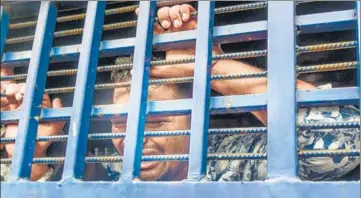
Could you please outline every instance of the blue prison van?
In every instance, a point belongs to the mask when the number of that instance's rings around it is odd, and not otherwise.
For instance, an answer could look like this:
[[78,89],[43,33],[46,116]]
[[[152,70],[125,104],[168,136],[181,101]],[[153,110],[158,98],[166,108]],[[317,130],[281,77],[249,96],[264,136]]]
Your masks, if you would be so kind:
[[[119,198],[217,198],[221,197],[274,198],[356,198],[360,197],[360,105],[361,1],[171,1],[15,1],[1,2],[1,172],[1,198],[88,198],[92,197]],[[332,108],[354,113],[355,119],[337,119]],[[340,133],[350,141],[335,138]],[[316,142],[309,147],[307,141]],[[310,85],[318,88],[307,89]]]

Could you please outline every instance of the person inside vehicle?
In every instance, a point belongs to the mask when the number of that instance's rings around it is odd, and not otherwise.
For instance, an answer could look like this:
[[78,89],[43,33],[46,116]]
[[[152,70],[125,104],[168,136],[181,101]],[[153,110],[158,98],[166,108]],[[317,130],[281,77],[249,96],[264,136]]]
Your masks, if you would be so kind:
[[[355,128],[349,129],[340,129],[304,130],[298,130],[298,149],[360,149],[360,130]],[[345,175],[357,167],[360,163],[360,157],[338,156],[334,157],[316,157],[299,159],[299,177],[304,180],[335,180]],[[207,167],[207,179],[213,181],[249,181],[266,179],[267,160],[229,160],[225,161],[209,161]],[[212,153],[220,152],[237,153],[266,153],[267,139],[265,134],[227,135],[209,136],[208,150]],[[159,34],[197,29],[197,20],[190,15],[195,10],[190,4],[183,4],[169,7],[161,7],[156,14],[160,22],[154,26],[154,33]],[[297,120],[299,124],[313,123],[355,122],[360,120],[359,110],[351,106],[337,106],[335,107],[324,107],[302,108],[298,110]],[[158,161],[154,162],[142,162],[140,180],[179,181],[186,179],[187,173],[187,162],[173,161]],[[145,137],[143,143],[143,155],[189,154],[189,137],[183,136],[170,136],[168,137]],[[211,88],[222,95],[236,95],[265,93],[267,88],[267,78],[238,79],[211,81]],[[149,87],[148,100],[170,100],[188,98],[192,96],[192,86],[188,84],[168,84]],[[190,115],[180,116],[154,116],[147,118],[145,131],[156,131],[185,130],[190,128]],[[1,92],[7,96],[1,98],[1,111],[9,111],[21,108],[21,105],[25,84],[16,84],[13,80],[1,83]],[[239,73],[251,73],[264,72],[260,68],[235,60],[220,60],[212,62],[212,75],[223,75]],[[194,68],[194,63],[152,67],[150,73],[150,78],[172,78],[193,76]],[[43,164],[32,164],[31,180],[51,180],[57,173],[59,169]],[[38,136],[60,135],[64,126],[64,122],[53,122],[51,123],[40,123],[38,130]],[[195,57],[195,47],[187,49],[172,49],[165,52],[165,60],[171,60]],[[121,163],[102,163],[107,172],[107,180],[117,180],[121,175]],[[113,104],[125,104],[129,102],[129,88],[114,88]],[[111,77],[114,82],[130,81],[132,73],[128,70],[112,71]],[[51,142],[36,142],[34,157],[45,157],[47,149]],[[112,119],[112,133],[124,133],[126,128],[126,120]],[[59,98],[51,101],[48,95],[44,93],[43,102],[43,108],[61,108],[62,104]],[[7,124],[4,133],[4,137],[16,137],[17,131],[17,124]],[[318,89],[314,85],[297,79],[297,90],[309,90]],[[113,143],[117,151],[117,155],[123,155],[124,139],[112,139]],[[0,147],[6,153],[8,157],[12,157],[14,150],[14,144],[5,144]],[[267,118],[265,111],[251,112],[266,126]],[[1,75],[12,75],[13,71],[9,68],[1,67]],[[116,60],[117,64],[132,62],[128,58],[121,57]],[[213,48],[213,55],[221,54],[222,50],[216,44]],[[3,173],[3,164],[2,164],[1,179],[6,180],[8,172]],[[97,170],[93,167],[87,174],[96,175]],[[137,15],[140,10],[136,10]]]

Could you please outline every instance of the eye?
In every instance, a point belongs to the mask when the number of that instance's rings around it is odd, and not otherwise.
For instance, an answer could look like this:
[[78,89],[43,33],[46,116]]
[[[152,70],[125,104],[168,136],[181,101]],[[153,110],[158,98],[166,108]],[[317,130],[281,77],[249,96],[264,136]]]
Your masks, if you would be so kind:
[[150,120],[152,121],[147,121],[146,123],[146,127],[149,128],[159,128],[165,125],[168,121],[164,120]]

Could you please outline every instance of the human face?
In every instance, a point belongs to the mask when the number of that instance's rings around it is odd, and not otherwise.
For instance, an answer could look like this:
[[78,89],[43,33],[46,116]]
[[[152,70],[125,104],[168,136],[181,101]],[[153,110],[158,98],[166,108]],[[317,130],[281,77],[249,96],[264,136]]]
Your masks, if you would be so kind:
[[[185,179],[187,168],[187,162],[175,161],[156,161],[152,162],[141,162],[141,172],[140,179],[145,180],[152,180],[173,181]],[[186,136],[171,136],[167,137],[144,137],[143,144],[143,150],[142,155],[160,155],[183,154],[188,154],[189,148],[188,149],[189,138]],[[145,131],[160,131],[183,130],[189,129],[189,116],[148,116],[146,122]],[[158,101],[163,100],[167,100],[180,99],[177,86],[175,85],[162,85],[160,86],[150,86],[148,90],[148,100],[154,100]],[[129,100],[129,90],[126,88],[118,88],[114,90],[114,95],[113,102],[116,104],[126,104]],[[124,133],[126,130],[126,120],[116,119],[112,119],[112,133]],[[113,139],[113,143],[119,154],[123,156],[124,143],[124,139]]]

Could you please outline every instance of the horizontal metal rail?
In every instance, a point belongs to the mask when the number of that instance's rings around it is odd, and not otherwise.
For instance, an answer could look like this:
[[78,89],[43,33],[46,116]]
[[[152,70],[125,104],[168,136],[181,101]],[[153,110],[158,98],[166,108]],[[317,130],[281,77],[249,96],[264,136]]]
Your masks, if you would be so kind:
[[[265,77],[267,76],[267,72],[261,72],[257,73],[242,74],[220,75],[213,75],[211,76],[211,80],[218,80],[233,79],[248,78]],[[180,77],[182,78],[177,78],[159,79],[149,80],[149,85],[154,85],[173,84],[184,83],[193,82],[194,77]],[[128,87],[131,85],[131,81],[126,81],[128,82],[112,83],[96,84],[95,86],[95,90],[101,90],[118,88],[123,87]],[[64,93],[73,92],[75,91],[75,87],[63,87],[61,88],[49,88],[44,90],[45,93],[52,94]]]
[[[231,128],[209,129],[209,135],[223,135],[244,134],[251,134],[258,133],[263,134],[267,132],[267,127],[251,127],[249,128]],[[321,129],[344,128],[360,128],[360,122],[340,122],[338,123],[320,123],[304,124],[298,125],[298,129],[306,129],[310,130]],[[152,137],[173,136],[190,136],[190,130],[177,130],[175,131],[146,131],[144,134],[145,137]],[[120,139],[125,138],[125,133],[96,133],[94,134],[89,134],[88,137],[89,140],[97,140],[116,139]],[[58,135],[54,136],[41,136],[37,137],[36,142],[44,141],[67,141],[68,135]],[[16,138],[0,138],[0,143],[7,144],[14,143]]]
[[[360,95],[360,91],[359,87],[349,87],[347,88],[317,89],[315,90],[297,90],[297,101],[300,108],[305,107],[320,106],[351,105],[359,104]],[[211,114],[233,113],[242,112],[259,111],[266,110],[267,98],[267,93],[262,93],[260,94],[237,95],[231,96],[223,96],[211,97],[211,101],[210,108]],[[148,101],[147,115],[158,115],[161,113],[164,115],[188,115],[191,110],[191,105],[192,99],[180,99],[178,100],[154,101]],[[91,116],[93,120],[108,120],[115,115],[119,116],[119,118],[126,118],[127,113],[131,107],[127,104],[110,104],[108,105],[94,105],[92,109]],[[49,108],[41,109],[40,120],[46,122],[50,121],[67,120],[70,118],[72,107],[65,107],[58,109]],[[21,112],[19,109],[14,111],[8,111],[0,112],[0,119],[2,124],[17,123],[20,117]]]
[[[230,128],[210,129],[208,134],[213,135],[228,135],[246,133],[266,133],[267,129],[266,127],[257,127],[253,128]],[[170,136],[189,136],[190,132],[190,130],[178,130],[176,131],[146,131],[144,134],[145,137],[149,137]],[[125,133],[98,133],[94,134],[89,134],[88,137],[89,140],[103,140],[108,139],[125,138]],[[66,141],[68,137],[67,135],[58,135],[56,136],[42,136],[38,137],[36,141]],[[0,143],[11,143],[15,142],[15,138],[1,138]]]
[[[360,156],[360,150],[352,149],[343,149],[341,150],[305,150],[299,151],[298,156],[303,158],[310,157],[322,157],[345,156]],[[268,156],[264,153],[213,153],[207,155],[207,160],[260,160],[266,160]],[[160,155],[146,156],[142,156],[142,161],[186,161],[189,159],[187,153],[182,155]],[[85,160],[86,163],[101,163],[110,162],[108,163],[122,162],[122,156],[99,156],[97,157],[86,157]],[[34,158],[32,163],[39,164],[63,164],[65,160],[65,157],[45,157],[43,158]],[[0,161],[1,164],[11,164],[11,158],[2,158]]]
[[[221,14],[233,12],[237,12],[247,10],[264,8],[267,6],[267,2],[259,2],[255,3],[245,4],[216,8],[214,11],[215,14]],[[137,20],[131,20],[133,21],[129,21],[117,23],[103,25],[103,31],[106,31],[118,29],[132,27],[136,26],[137,22]],[[74,35],[78,35],[83,33],[83,28],[76,28],[78,29],[74,29],[68,30],[55,32],[54,35],[55,38],[60,37],[62,37]],[[8,39],[6,40],[6,44],[12,44],[26,42],[34,40],[34,36],[23,36],[25,37],[20,37]],[[198,12],[194,12],[193,11],[192,16],[196,16]],[[82,16],[80,17],[84,17],[86,16]]]
[[[347,41],[345,42],[341,42],[322,44],[317,45],[301,46],[297,47],[297,53],[305,53],[322,51],[337,50],[341,49],[354,48],[358,42],[354,41]],[[357,61],[352,62],[338,63],[331,64],[327,64],[311,66],[303,66],[298,69],[298,72],[303,73],[311,72],[330,71],[348,69],[352,69],[357,68]],[[256,50],[258,51],[253,51],[230,53],[222,54],[213,56],[212,60],[240,59],[260,57],[266,56],[268,50]],[[188,63],[193,63],[195,60],[195,56],[190,58],[174,60],[165,60],[151,61],[151,66],[160,66],[177,64]],[[132,69],[133,63],[127,64],[110,65],[100,66],[97,67],[97,72],[107,72],[117,70]],[[63,70],[50,71],[46,73],[48,77],[53,76],[74,75],[77,73],[77,69],[67,69]],[[1,76],[0,79],[1,81],[8,80],[22,80],[27,78],[27,74],[15,74],[17,75]]]

